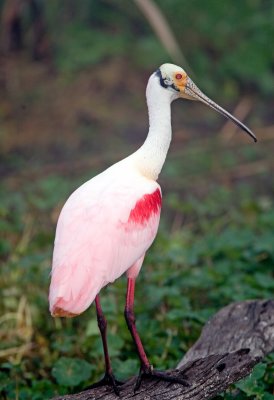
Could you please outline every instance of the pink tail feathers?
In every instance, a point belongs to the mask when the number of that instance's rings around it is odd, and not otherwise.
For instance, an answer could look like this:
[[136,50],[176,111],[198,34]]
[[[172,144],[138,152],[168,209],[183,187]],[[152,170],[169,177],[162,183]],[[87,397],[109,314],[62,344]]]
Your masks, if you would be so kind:
[[71,317],[78,315],[85,311],[91,304],[102,287],[102,282],[98,282],[98,278],[90,275],[89,270],[84,273],[74,268],[69,269],[69,267],[58,267],[53,269],[49,295],[50,311],[52,316]]

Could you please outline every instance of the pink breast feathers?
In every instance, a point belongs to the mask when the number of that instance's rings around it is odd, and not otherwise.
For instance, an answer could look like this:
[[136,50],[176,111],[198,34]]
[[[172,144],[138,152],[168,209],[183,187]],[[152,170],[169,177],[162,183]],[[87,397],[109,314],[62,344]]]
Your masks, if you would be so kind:
[[159,189],[156,190],[156,191],[150,194],[145,194],[142,198],[137,201],[135,207],[131,210],[128,221],[137,224],[143,225],[154,215],[159,213],[160,211],[162,200],[161,194]]

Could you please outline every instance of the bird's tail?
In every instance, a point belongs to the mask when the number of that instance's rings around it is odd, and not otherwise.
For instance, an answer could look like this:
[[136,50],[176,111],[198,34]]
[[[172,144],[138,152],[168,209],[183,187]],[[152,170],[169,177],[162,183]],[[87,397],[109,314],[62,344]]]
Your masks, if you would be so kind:
[[73,317],[78,315],[85,311],[91,304],[102,287],[102,282],[98,282],[98,277],[94,276],[93,277],[88,273],[82,273],[76,268],[60,267],[53,269],[49,295],[50,311],[53,317]]

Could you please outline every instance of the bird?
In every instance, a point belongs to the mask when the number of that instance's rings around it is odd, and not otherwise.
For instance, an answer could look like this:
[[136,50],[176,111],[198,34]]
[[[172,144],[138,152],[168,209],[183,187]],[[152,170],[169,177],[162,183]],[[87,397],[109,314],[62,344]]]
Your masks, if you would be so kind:
[[197,87],[182,67],[165,62],[149,78],[146,90],[146,96],[149,118],[149,130],[145,141],[134,153],[111,166],[82,185],[72,193],[62,208],[57,224],[54,246],[49,296],[50,312],[53,317],[75,317],[87,310],[91,304],[95,302],[98,325],[101,334],[105,363],[105,374],[102,380],[91,386],[110,385],[118,395],[120,382],[115,379],[112,369],[107,342],[107,321],[100,304],[100,290],[126,273],[127,278],[127,288],[124,315],[140,360],[140,371],[136,386],[136,390],[140,386],[142,378],[147,375],[188,385],[185,378],[174,379],[164,372],[154,369],[150,363],[135,325],[134,302],[135,284],[146,254],[156,236],[159,224],[162,201],[162,192],[157,180],[165,161],[172,137],[171,118],[171,103],[178,99],[198,100],[210,107],[232,121],[256,141],[256,137],[250,129],[228,112],[210,99]]

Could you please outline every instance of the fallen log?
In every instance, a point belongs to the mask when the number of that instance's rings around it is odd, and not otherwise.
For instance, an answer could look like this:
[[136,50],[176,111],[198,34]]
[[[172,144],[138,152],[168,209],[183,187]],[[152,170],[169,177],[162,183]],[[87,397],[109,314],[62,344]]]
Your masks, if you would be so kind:
[[[131,378],[120,387],[120,399],[149,400],[165,400],[169,399],[188,400],[210,399],[226,390],[231,384],[250,374],[254,366],[266,355],[274,350],[274,300],[255,300],[230,304],[222,309],[206,323],[198,340],[189,350],[179,363],[176,369],[169,370],[169,374],[174,377],[181,376],[189,382],[188,387],[152,378],[145,378],[142,382],[140,389],[134,394],[134,387],[137,377]],[[74,394],[56,397],[52,400],[118,400],[111,387],[99,387]]]

